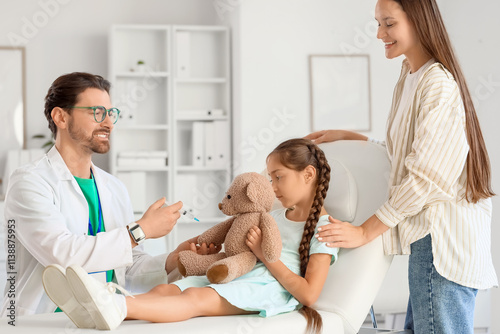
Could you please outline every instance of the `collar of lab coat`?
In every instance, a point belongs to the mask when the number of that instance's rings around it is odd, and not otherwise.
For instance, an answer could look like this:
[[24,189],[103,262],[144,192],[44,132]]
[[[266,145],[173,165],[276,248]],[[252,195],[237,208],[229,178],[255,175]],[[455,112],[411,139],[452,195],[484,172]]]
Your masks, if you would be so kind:
[[[117,227],[115,219],[113,219],[112,208],[112,200],[113,194],[107,186],[109,179],[107,174],[91,162],[91,167],[99,193],[103,215],[103,217],[107,231],[108,231]],[[47,154],[48,159],[52,167],[55,169],[56,173],[61,181],[70,181],[75,191],[81,196],[82,200],[86,203],[86,200],[81,189],[63,159],[56,147],[54,145]]]
[[[59,176],[60,180],[74,180],[74,177],[71,173],[64,160],[57,149],[54,145],[47,154],[47,156],[52,166],[56,171],[58,176]],[[91,168],[97,183],[102,184],[102,182],[106,183],[106,178],[101,178],[99,174],[103,171],[94,165],[91,161]]]

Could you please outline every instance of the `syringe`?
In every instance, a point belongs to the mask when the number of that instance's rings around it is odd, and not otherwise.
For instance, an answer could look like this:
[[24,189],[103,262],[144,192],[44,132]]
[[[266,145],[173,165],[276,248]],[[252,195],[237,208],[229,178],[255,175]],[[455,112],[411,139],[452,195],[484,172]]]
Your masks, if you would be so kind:
[[[199,218],[198,220],[189,210],[184,204],[183,207],[179,210],[180,214],[196,221],[199,222]],[[165,204],[165,206],[170,206],[171,204],[171,203],[166,201]]]

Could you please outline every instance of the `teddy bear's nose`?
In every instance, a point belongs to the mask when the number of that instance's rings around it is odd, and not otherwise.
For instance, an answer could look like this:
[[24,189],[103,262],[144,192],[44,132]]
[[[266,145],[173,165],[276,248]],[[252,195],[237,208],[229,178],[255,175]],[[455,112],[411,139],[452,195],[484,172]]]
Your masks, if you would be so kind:
[[219,210],[222,210],[222,203],[219,203],[218,206]]

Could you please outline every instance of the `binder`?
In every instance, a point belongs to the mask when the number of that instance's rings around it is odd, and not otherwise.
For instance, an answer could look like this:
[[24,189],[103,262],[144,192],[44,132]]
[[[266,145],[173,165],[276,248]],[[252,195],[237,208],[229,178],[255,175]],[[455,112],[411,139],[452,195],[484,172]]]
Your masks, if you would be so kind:
[[176,57],[177,55],[176,62],[177,66],[176,67],[176,73],[178,78],[186,78],[190,77],[190,32],[186,31],[176,31],[176,44],[177,48]]
[[193,122],[192,129],[192,165],[199,167],[204,166],[205,162],[205,151],[204,153],[205,147],[204,143],[205,137],[205,129],[204,122]]
[[205,167],[214,167],[218,164],[215,157],[216,155],[216,136],[219,136],[215,131],[215,127],[214,122],[210,121],[205,123]]
[[230,160],[230,152],[231,148],[230,137],[231,139],[229,122],[224,120],[214,121],[215,143],[216,152],[215,153],[215,166],[223,168],[228,167]]

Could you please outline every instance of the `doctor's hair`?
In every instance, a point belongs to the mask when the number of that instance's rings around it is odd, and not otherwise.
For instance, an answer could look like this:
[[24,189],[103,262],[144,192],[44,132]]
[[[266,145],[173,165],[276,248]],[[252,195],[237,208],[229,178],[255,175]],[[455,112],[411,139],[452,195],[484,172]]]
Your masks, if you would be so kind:
[[393,0],[400,5],[412,24],[423,48],[426,53],[444,66],[453,76],[458,85],[464,105],[465,112],[467,137],[469,148],[466,165],[467,171],[466,200],[471,203],[476,203],[480,200],[494,196],[491,186],[491,169],[488,155],[480,126],[470,93],[465,78],[455,54],[437,4],[435,0]]
[[56,139],[57,132],[57,128],[51,116],[52,111],[56,106],[66,110],[68,113],[72,113],[70,107],[74,106],[78,101],[79,94],[90,88],[94,88],[105,91],[109,94],[110,88],[110,82],[101,76],[83,72],[75,72],[59,76],[52,84],[45,98],[45,103],[44,114],[48,121],[48,127]]
[[[272,155],[277,157],[282,165],[290,169],[297,171],[302,171],[311,164],[316,170],[316,190],[314,198],[304,229],[301,242],[299,248],[301,277],[304,277],[306,272],[309,259],[310,243],[315,231],[316,226],[320,216],[329,186],[331,169],[325,156],[323,151],[315,144],[310,140],[302,138],[298,138],[285,141],[279,145],[269,154],[268,159]],[[320,333],[322,329],[322,321],[321,317],[317,311],[307,306],[303,306],[299,312],[304,315],[307,321],[307,327],[306,332],[312,332]]]

